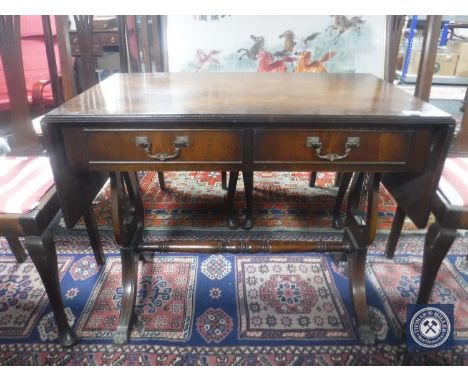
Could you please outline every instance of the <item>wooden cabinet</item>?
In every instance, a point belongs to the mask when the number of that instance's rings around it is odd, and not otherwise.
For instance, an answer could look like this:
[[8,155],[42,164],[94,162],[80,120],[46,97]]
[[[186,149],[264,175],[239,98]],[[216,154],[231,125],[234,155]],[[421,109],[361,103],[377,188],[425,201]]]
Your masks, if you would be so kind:
[[[107,48],[114,49],[118,49],[119,45],[119,33],[117,29],[110,30],[93,30],[93,46],[92,48],[94,56],[101,56],[106,49]],[[69,35],[70,43],[70,47],[72,56],[78,57],[82,55],[81,54],[79,43],[78,35],[76,31],[70,31]]]

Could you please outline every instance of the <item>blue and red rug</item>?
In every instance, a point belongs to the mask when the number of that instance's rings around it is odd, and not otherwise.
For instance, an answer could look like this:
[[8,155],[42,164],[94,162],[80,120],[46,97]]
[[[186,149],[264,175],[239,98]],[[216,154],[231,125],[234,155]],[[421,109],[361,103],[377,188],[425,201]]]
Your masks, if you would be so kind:
[[[180,229],[229,229],[225,219],[226,191],[221,188],[221,172],[164,172],[167,191],[161,191],[156,172],[140,172],[140,187],[145,213],[145,227],[155,230]],[[255,230],[297,230],[314,228],[329,230],[332,222],[332,213],[338,188],[333,186],[336,173],[322,172],[317,173],[316,188],[309,187],[309,172],[255,172],[253,198]],[[381,186],[378,210],[379,217],[378,230],[389,230],[394,216],[396,204],[386,189]],[[112,225],[111,216],[110,189],[108,185],[97,198],[95,204],[95,212],[100,229],[111,229]],[[234,205],[241,216],[244,212],[245,204],[242,174],[240,174]],[[407,219],[404,226],[404,230],[413,230],[417,228]],[[84,222],[80,222],[79,228],[84,228]],[[345,211],[346,201],[341,211]]]
[[[468,238],[458,238],[441,268],[431,302],[455,304],[455,348],[446,351],[406,354],[403,330],[407,304],[415,301],[419,283],[423,235],[403,235],[394,262],[382,257],[387,235],[379,235],[369,251],[366,273],[367,292],[372,324],[378,340],[374,346],[362,346],[357,339],[357,331],[349,295],[346,263],[334,263],[330,256],[292,255],[266,256],[200,255],[157,255],[149,262],[140,264],[136,309],[144,327],[143,331],[133,331],[128,346],[113,346],[111,337],[117,326],[122,290],[120,284],[120,256],[109,232],[102,232],[107,261],[101,268],[96,265],[85,236],[76,231],[59,232],[56,237],[62,290],[68,318],[82,341],[72,349],[64,349],[56,343],[57,335],[50,307],[35,268],[31,262],[17,265],[4,240],[0,238],[0,365],[318,365],[372,365],[429,364],[468,365],[468,265],[465,257],[468,250]],[[307,240],[319,236],[323,239],[339,239],[339,233],[267,232],[263,234],[241,231],[168,231],[163,232],[147,232],[145,239],[166,238],[175,234],[194,239],[202,237],[258,238],[269,237]]]

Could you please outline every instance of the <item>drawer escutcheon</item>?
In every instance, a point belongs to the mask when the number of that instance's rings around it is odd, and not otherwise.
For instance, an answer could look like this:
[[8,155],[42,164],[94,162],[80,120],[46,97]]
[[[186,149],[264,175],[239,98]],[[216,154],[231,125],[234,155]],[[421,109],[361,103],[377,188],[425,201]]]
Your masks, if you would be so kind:
[[311,149],[315,149],[316,154],[318,158],[324,159],[328,160],[332,162],[346,158],[350,153],[353,148],[359,147],[360,141],[360,137],[348,137],[348,138],[345,144],[345,153],[342,155],[334,153],[322,154],[321,151],[323,145],[319,137],[306,137],[306,147]]

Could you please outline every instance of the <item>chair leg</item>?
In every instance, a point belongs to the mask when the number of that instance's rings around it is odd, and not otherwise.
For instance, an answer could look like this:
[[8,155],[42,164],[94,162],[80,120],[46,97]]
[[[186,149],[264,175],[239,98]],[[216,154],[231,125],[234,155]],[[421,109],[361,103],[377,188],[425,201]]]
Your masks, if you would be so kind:
[[423,258],[423,262],[420,287],[417,302],[419,304],[427,304],[438,272],[442,262],[448,252],[456,237],[456,229],[450,229],[441,227],[439,223],[435,222],[430,226],[426,235]]
[[26,261],[27,257],[27,255],[18,238],[16,237],[6,237],[6,238],[11,250],[15,257],[18,263],[22,263]]
[[353,173],[340,173],[339,186],[334,208],[333,215],[332,227],[337,228],[343,228],[344,224],[343,220],[340,213],[344,197],[351,181]]
[[97,226],[96,218],[94,212],[92,205],[90,205],[86,210],[84,214],[84,219],[90,242],[94,255],[97,264],[102,266],[105,262],[105,256],[103,250],[99,232]]
[[47,229],[41,236],[29,236],[25,237],[25,246],[40,276],[43,283],[53,311],[59,334],[59,343],[63,346],[67,347],[72,346],[78,342],[78,338],[69,325],[65,312],[61,294],[58,270],[57,256],[54,242],[50,233]]
[[317,172],[311,172],[310,174],[309,183],[309,187],[315,187],[316,185],[315,186],[317,176]]
[[158,177],[158,181],[160,186],[160,189],[163,191],[167,191],[165,183],[164,172],[160,171],[157,172]]
[[227,172],[225,171],[221,171],[221,186],[223,190],[227,190],[228,189],[227,186]]
[[385,255],[387,259],[393,259],[398,242],[402,229],[406,215],[402,208],[398,204],[395,214],[394,219],[392,223],[391,230],[387,242],[385,251]]

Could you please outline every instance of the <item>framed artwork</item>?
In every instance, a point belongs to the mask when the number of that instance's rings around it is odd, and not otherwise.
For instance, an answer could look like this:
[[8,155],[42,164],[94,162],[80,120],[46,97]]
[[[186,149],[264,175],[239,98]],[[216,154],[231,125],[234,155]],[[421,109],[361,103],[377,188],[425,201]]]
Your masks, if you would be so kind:
[[261,16],[198,15],[194,16],[167,16],[167,26],[168,68],[170,72],[186,72],[207,71],[234,72],[242,71],[259,72],[329,72],[372,73],[383,78],[385,55],[385,16]]

